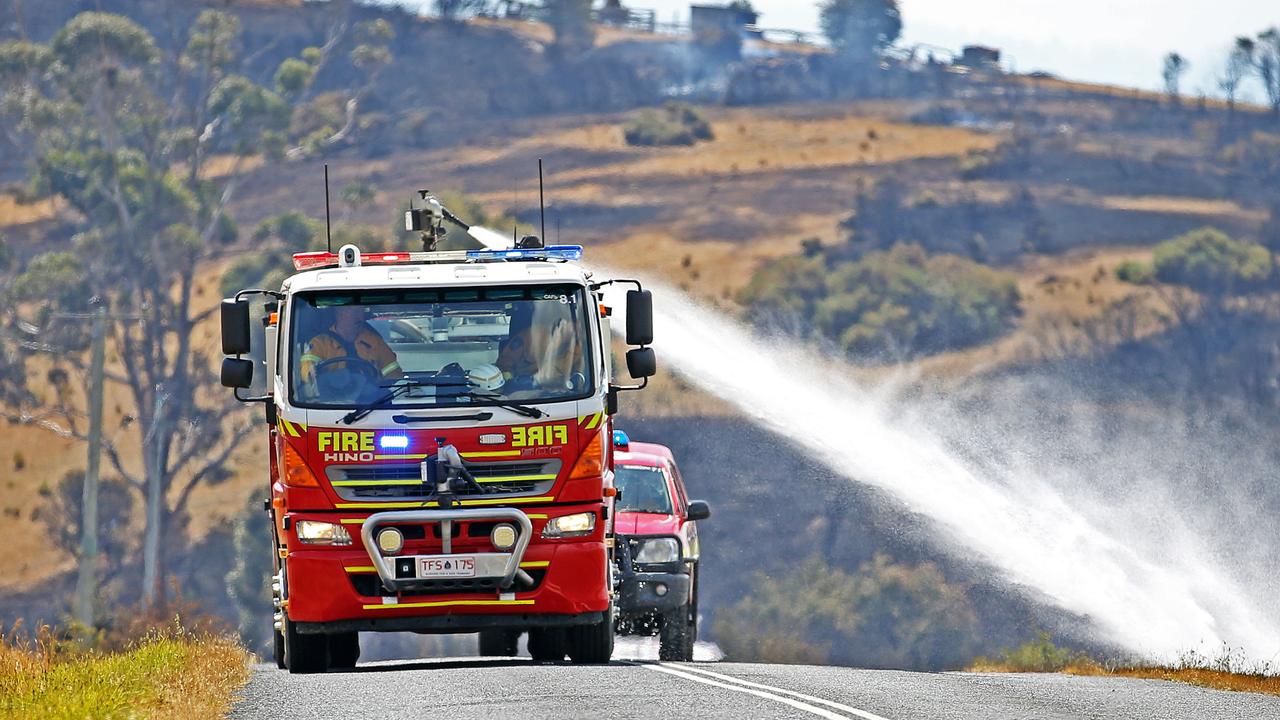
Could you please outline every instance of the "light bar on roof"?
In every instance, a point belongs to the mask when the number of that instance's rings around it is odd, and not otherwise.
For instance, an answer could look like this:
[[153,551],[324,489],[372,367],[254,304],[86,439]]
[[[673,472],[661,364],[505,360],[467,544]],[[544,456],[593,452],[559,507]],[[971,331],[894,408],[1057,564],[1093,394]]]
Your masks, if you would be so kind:
[[467,251],[467,260],[550,260],[573,261],[580,260],[582,256],[582,247],[575,245],[566,245],[532,249],[480,250]]
[[[532,249],[487,250],[424,252],[389,252],[362,254],[360,258],[361,265],[377,265],[423,263],[454,263],[514,260],[543,260],[576,261],[582,258],[582,246],[567,245]],[[338,254],[320,251],[293,254],[293,263],[297,272],[339,266]]]

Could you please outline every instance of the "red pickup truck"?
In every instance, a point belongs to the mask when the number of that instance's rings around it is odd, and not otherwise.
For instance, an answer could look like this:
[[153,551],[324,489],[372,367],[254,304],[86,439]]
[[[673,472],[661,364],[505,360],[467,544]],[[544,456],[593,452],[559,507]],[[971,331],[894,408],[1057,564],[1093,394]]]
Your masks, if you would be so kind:
[[614,431],[615,484],[617,491],[614,526],[617,541],[616,564],[618,597],[616,625],[618,635],[660,635],[660,660],[691,660],[697,633],[698,607],[698,566],[700,550],[696,522],[711,516],[708,503],[690,499],[670,448],[658,444],[631,442],[623,431]]

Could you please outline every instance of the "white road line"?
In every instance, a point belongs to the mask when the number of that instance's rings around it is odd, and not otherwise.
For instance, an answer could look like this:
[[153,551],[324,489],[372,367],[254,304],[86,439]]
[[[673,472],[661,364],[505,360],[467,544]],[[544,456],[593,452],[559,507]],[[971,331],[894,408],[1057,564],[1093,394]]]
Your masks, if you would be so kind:
[[821,704],[852,715],[863,720],[888,720],[881,716],[836,702],[808,695],[787,689],[764,685],[739,678],[710,671],[703,668],[685,664],[668,665],[684,671],[717,678],[737,684],[792,696],[811,703]]
[[[848,720],[847,716],[837,714],[825,709],[769,691],[790,692],[766,686],[750,683],[765,690],[758,690],[722,682],[682,671],[684,666],[669,666],[664,664],[657,665],[640,663],[639,666],[650,670],[669,674],[693,681],[779,702],[830,720]],[[869,714],[860,714],[859,717],[875,720],[885,720]],[[678,667],[682,670],[673,669]]]

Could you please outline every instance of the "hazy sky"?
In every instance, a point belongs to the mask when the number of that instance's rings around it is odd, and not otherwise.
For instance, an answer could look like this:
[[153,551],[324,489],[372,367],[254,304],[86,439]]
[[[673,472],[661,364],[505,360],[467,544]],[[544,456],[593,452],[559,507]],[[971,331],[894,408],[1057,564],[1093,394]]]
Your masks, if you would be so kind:
[[[1249,34],[1280,23],[1280,2],[1269,0],[900,0],[904,23],[903,45],[925,43],[954,49],[970,42],[1001,47],[1019,71],[1047,70],[1069,78],[1148,88],[1159,87],[1162,56],[1175,50],[1192,61],[1184,82],[1184,93],[1216,92],[1215,80],[1234,36]],[[753,0],[763,27],[817,31],[817,3],[804,0]],[[687,20],[689,0],[624,0],[625,6],[656,9],[662,21]],[[412,0],[405,4],[430,6],[429,0]]]

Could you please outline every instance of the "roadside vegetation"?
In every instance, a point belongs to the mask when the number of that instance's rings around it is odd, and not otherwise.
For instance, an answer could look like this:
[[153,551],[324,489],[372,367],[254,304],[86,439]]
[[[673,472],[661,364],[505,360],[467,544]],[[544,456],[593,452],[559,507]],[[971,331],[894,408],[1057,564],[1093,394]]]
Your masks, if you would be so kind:
[[1009,330],[1021,311],[1021,298],[1014,276],[952,254],[930,255],[917,245],[898,245],[887,251],[870,253],[856,260],[834,260],[817,248],[801,257],[792,257],[761,267],[740,297],[750,317],[760,325],[795,329],[802,333],[810,332],[840,348],[850,358],[866,361],[896,360],[984,343]]
[[187,631],[175,622],[169,627],[151,631],[138,640],[113,649],[108,643],[100,649],[86,649],[82,638],[60,636],[45,626],[32,638],[23,639],[18,632],[11,632],[0,647],[0,716],[33,720],[93,718],[206,718],[223,716],[230,708],[234,692],[247,681],[249,656],[234,639],[226,636]]
[[1213,689],[1280,695],[1280,670],[1267,663],[1251,662],[1227,646],[1211,656],[1193,650],[1185,653],[1176,662],[1165,665],[1137,662],[1130,659],[1098,660],[1085,652],[1056,644],[1048,632],[1039,632],[1036,638],[1018,647],[1004,649],[992,658],[978,657],[965,669],[970,672],[1001,672],[1062,673],[1087,676],[1109,676],[1174,681]]
[[774,578],[759,572],[750,584],[756,590],[732,606],[718,610],[713,635],[729,660],[776,663],[832,664],[879,668],[946,669],[964,664],[978,645],[978,620],[964,586],[949,582],[934,564],[908,565],[880,554],[851,573],[815,557],[787,575]]
[[634,146],[664,146],[679,145],[690,146],[702,141],[714,140],[714,134],[710,123],[702,112],[685,103],[670,102],[662,108],[642,110],[635,119],[628,124],[624,131],[624,136],[628,144]]

